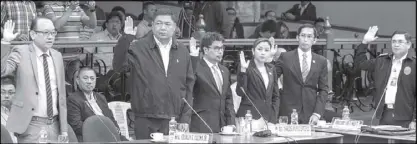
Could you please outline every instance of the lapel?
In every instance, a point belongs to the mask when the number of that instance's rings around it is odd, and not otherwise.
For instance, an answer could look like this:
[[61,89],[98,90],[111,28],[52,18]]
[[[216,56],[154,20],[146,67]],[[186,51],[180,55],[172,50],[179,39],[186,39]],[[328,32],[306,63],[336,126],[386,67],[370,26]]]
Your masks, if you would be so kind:
[[219,66],[220,71],[221,71],[223,83],[221,84],[223,84],[222,87],[222,94],[221,95],[226,92],[228,87],[229,87],[228,84],[225,83],[229,81],[228,78],[229,78],[226,74],[225,69],[223,67]]
[[264,81],[260,72],[257,68],[255,63],[254,62],[255,61],[250,62],[249,67],[251,67],[251,70],[252,68],[255,74],[257,78],[258,76],[258,78],[261,82],[261,84],[263,88],[264,91],[266,91],[266,87],[265,86]]
[[61,58],[61,60],[58,58],[58,54],[52,49],[50,49],[50,54],[52,58],[54,65],[55,75],[57,76],[55,76],[57,81],[58,95],[59,97],[59,90],[62,86],[61,85],[61,81],[64,81],[59,78],[61,78],[61,74],[62,74],[60,70],[60,68],[62,68],[63,67],[59,61],[63,61],[62,60]]
[[29,45],[30,53],[30,58],[31,62],[34,75],[36,84],[38,84],[39,80],[38,76],[37,63],[37,58],[36,53],[34,49],[33,44],[31,44]]
[[267,90],[266,88],[267,92],[271,89],[274,84],[274,79],[273,75],[272,70],[270,67],[266,66],[265,65],[268,76],[269,80]]
[[[167,72],[169,72],[171,68],[171,67],[175,65],[175,63],[179,63],[179,60],[177,54],[178,56],[177,49],[177,44],[175,38],[173,37],[172,39],[172,43],[169,55],[169,60]],[[162,56],[161,59],[162,61]]]
[[203,72],[204,70],[205,75],[209,80],[211,84],[212,88],[214,88],[217,92],[218,93],[220,94],[220,91],[219,91],[215,82],[213,73],[211,71],[211,67],[210,69],[208,65],[204,59],[200,59],[202,60],[200,62],[204,69]]
[[97,94],[99,93],[93,92],[94,98],[95,96],[96,101],[102,112],[104,116],[108,116],[107,111],[105,109],[105,104],[104,106],[105,102],[101,100],[103,99],[102,98],[101,95]]
[[293,56],[294,60],[290,61],[292,62],[292,66],[293,68],[291,69],[296,76],[299,81],[299,82],[303,83],[301,71],[300,64],[300,62],[298,54],[298,50],[296,49],[292,52],[294,53]]
[[317,62],[316,64],[317,57],[315,53],[312,53],[312,59],[311,61],[309,73],[306,78],[305,82],[306,82],[308,81],[310,77],[312,77],[316,71],[318,66]]
[[150,53],[151,58],[154,62],[164,74],[166,74],[165,71],[163,63],[161,54],[160,53],[160,49],[159,51],[158,45],[157,45],[155,40],[153,34],[146,35],[149,37],[147,37],[150,42],[149,48],[150,50],[149,55]]

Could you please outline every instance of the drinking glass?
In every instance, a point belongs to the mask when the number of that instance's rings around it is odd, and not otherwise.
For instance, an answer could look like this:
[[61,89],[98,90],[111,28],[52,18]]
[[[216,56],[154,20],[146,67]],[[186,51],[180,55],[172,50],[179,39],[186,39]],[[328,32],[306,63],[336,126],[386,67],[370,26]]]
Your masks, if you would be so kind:
[[58,137],[58,143],[69,143],[69,140],[68,136],[64,137],[66,136],[60,135]]
[[189,125],[186,123],[179,123],[177,126],[177,131],[180,132],[188,133],[189,131]]
[[288,117],[286,116],[280,116],[279,119],[279,124],[288,124]]

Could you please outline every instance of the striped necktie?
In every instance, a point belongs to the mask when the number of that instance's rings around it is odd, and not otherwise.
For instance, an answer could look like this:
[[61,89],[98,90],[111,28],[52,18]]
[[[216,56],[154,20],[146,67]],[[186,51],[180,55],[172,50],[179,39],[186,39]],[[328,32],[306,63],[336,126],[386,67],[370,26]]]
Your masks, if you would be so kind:
[[218,89],[221,94],[222,92],[222,85],[221,76],[217,70],[217,65],[213,65],[212,67],[213,71],[213,75]]
[[47,98],[47,114],[49,118],[52,118],[53,116],[53,109],[52,104],[53,106],[52,97],[52,91],[50,82],[50,78],[48,64],[47,59],[48,55],[47,54],[43,54],[43,60],[44,72],[45,82]]
[[302,75],[303,81],[304,83],[309,72],[308,68],[307,59],[307,54],[305,53],[303,53],[302,69]]

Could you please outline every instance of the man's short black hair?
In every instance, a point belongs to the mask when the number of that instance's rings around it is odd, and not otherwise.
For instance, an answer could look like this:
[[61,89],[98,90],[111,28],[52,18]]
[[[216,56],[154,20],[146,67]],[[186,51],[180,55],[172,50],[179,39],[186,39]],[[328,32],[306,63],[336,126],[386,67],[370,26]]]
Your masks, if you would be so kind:
[[[105,23],[109,23],[108,22],[111,18],[116,16],[117,17],[118,17],[121,23],[121,27],[123,27],[124,23],[123,18],[124,17],[121,12],[117,11],[114,11],[110,12],[110,13],[107,17]],[[103,30],[106,29],[106,25],[104,23],[103,26]]]
[[37,23],[40,19],[44,19],[52,21],[53,20],[51,20],[48,18],[44,16],[37,16],[36,18],[32,20],[30,28],[30,30],[34,30],[37,29]]
[[298,28],[297,35],[300,35],[301,31],[303,30],[301,29],[308,28],[312,28],[314,31],[314,38],[317,38],[318,36],[318,32],[314,26],[314,25],[307,23],[302,25]]
[[271,10],[269,10],[265,12],[264,16],[267,17],[268,13],[273,12],[275,13],[275,11]]
[[143,5],[143,10],[148,9],[148,6],[152,5],[156,5],[155,4],[154,2],[144,2]]
[[162,8],[158,10],[157,10],[154,16],[154,21],[156,17],[162,15],[167,15],[171,16],[171,17],[175,24],[176,23],[177,23],[178,18],[176,17],[171,9],[166,8]]
[[314,25],[315,25],[320,22],[324,22],[323,23],[326,21],[322,18],[320,17],[316,19],[314,23]]
[[394,32],[391,36],[391,39],[394,35],[399,34],[403,34],[404,35],[407,42],[411,42],[412,37],[408,32],[400,30],[398,30]]
[[117,6],[113,7],[111,11],[120,11],[124,13],[122,14],[126,14],[126,12],[124,8],[120,6]]
[[202,48],[206,47],[209,48],[211,44],[215,41],[220,41],[224,42],[225,39],[224,38],[222,35],[216,32],[208,32],[204,34],[200,41],[200,47]]
[[276,32],[277,24],[274,20],[267,20],[263,22],[261,26],[261,31],[259,32],[269,32],[267,31],[272,32]]
[[85,71],[93,71],[95,73],[94,69],[92,69],[92,68],[88,66],[83,66],[85,67],[81,67],[77,72],[76,77],[79,78],[80,74]]
[[14,81],[13,77],[9,76],[7,77],[1,78],[1,85],[15,85],[15,81]]

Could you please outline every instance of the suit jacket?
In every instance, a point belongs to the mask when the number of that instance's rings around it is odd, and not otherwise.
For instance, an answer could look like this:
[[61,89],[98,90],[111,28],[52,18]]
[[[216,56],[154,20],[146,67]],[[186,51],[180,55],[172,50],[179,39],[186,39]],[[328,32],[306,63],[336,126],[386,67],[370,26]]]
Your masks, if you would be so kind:
[[325,100],[328,94],[327,69],[327,60],[323,56],[313,53],[311,63],[310,70],[305,82],[303,82],[300,65],[300,62],[297,49],[286,53],[282,53],[276,65],[277,72],[278,78],[283,73],[283,93],[281,97],[281,105],[279,115],[282,116],[288,116],[289,119],[293,109],[297,110],[299,121],[304,124],[308,123],[310,117],[314,112],[322,116],[323,116],[325,105]]
[[[220,132],[221,127],[228,125],[235,125],[235,114],[232,95],[230,87],[231,84],[230,73],[226,67],[219,64],[219,67],[223,78],[222,93],[219,92],[212,73],[208,65],[205,60],[198,57],[192,57],[192,61],[193,63],[196,80],[193,91],[193,107],[196,111],[207,123],[212,129],[214,133]],[[191,120],[190,131],[195,132],[210,133],[209,129],[205,125],[198,117],[196,114],[193,114]]]
[[[9,130],[16,133],[21,134],[25,132],[31,120],[33,115],[33,111],[39,107],[37,98],[39,93],[38,84],[37,58],[33,44],[28,45],[22,45],[14,46],[9,54],[16,53],[18,49],[21,55],[20,64],[17,64],[12,61],[8,60],[8,56],[3,57],[1,61],[1,78],[11,75],[15,75],[16,89],[16,95],[11,108],[11,112],[8,119],[7,128]],[[50,49],[50,53],[53,61],[56,74],[57,81],[58,95],[58,106],[59,116],[60,132],[67,132],[67,117],[66,94],[65,83],[64,66],[62,57],[61,53],[54,49]],[[2,49],[6,49],[10,48],[10,45],[2,45]]]
[[189,103],[192,103],[192,91],[194,84],[194,74],[190,57],[189,52],[185,46],[174,38],[172,40],[172,44],[170,52],[169,63],[167,72],[165,72],[164,66],[158,46],[155,41],[153,33],[151,32],[144,37],[136,41],[132,42],[127,53],[128,58],[117,65],[123,66],[127,66],[131,69],[129,78],[131,82],[129,93],[132,95],[131,100],[132,110],[137,117],[148,117],[164,119],[170,119],[172,116],[178,118],[178,122],[185,123],[190,123],[191,117],[191,109],[187,106],[183,100],[184,97]]
[[[236,91],[237,95],[242,97],[241,103],[239,108],[237,112],[237,117],[244,117],[247,112],[247,110],[251,110],[251,115],[252,113],[254,119],[258,119],[261,117],[253,106],[248,99],[249,97],[259,110],[260,112],[268,122],[275,123],[277,122],[277,120],[280,104],[279,90],[277,84],[277,78],[275,69],[268,64],[265,64],[269,79],[268,87],[266,88],[261,74],[252,59],[246,71],[247,72],[240,72],[240,67],[237,77],[237,84]],[[241,88],[243,87],[248,97],[246,97]]]
[[300,5],[301,4],[295,4],[292,8],[285,12],[286,13],[290,13],[294,15],[295,16],[295,20],[306,20],[315,21],[316,19],[316,7],[310,2],[306,8],[303,12],[304,13],[299,13],[301,12]]
[[[416,52],[412,49],[410,49],[406,57],[402,62],[402,65],[398,79],[396,97],[395,95],[394,112],[394,120],[402,120],[411,121],[416,119],[416,78],[416,57],[412,55]],[[376,115],[376,119],[380,119],[382,115],[384,108],[385,101],[384,100],[385,95],[384,90],[387,86],[392,66],[393,54],[383,54],[375,58],[368,60],[366,55],[368,44],[360,44],[357,48],[355,55],[354,64],[356,70],[365,70],[370,72],[373,76],[375,81],[374,83],[375,89],[371,92],[375,99],[374,102],[375,107],[382,98],[381,103],[377,110]]]
[[[67,100],[68,110],[68,122],[69,124],[73,129],[79,141],[83,141],[82,134],[83,122],[88,118],[91,116],[95,115],[94,111],[87,105],[87,101],[86,97],[83,92],[79,91],[72,93],[69,94],[69,96]],[[102,111],[103,115],[107,117],[112,120],[116,127],[119,128],[119,127],[115,119],[111,110],[109,109],[108,104],[105,98],[105,96],[95,92],[93,94],[95,97],[98,105]]]

